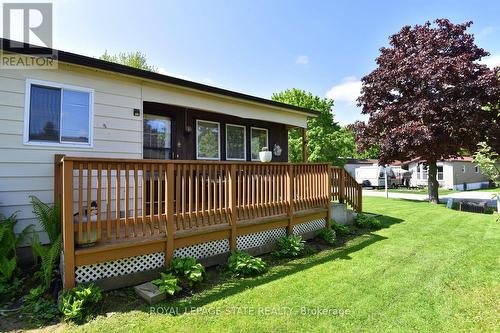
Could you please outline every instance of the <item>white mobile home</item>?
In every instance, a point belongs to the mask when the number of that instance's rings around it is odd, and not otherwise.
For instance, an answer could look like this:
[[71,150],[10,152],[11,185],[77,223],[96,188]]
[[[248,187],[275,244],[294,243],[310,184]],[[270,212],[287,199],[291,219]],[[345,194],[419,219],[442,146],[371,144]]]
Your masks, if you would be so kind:
[[[468,190],[482,188],[487,188],[489,185],[489,179],[487,175],[482,174],[479,166],[475,165],[471,157],[461,157],[463,158],[448,159],[437,162],[438,171],[437,178],[440,187],[449,189],[460,190]],[[411,174],[410,186],[427,186],[428,178],[428,168],[424,160],[416,159],[406,163]]]

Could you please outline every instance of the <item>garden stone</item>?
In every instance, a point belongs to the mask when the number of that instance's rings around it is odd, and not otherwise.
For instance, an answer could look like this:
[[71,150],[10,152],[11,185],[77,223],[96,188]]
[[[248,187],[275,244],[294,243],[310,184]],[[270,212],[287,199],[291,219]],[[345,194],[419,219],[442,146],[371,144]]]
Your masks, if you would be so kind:
[[160,302],[166,299],[166,293],[164,293],[160,292],[158,286],[157,286],[150,282],[148,282],[134,287],[136,294],[146,301],[149,305],[152,305]]

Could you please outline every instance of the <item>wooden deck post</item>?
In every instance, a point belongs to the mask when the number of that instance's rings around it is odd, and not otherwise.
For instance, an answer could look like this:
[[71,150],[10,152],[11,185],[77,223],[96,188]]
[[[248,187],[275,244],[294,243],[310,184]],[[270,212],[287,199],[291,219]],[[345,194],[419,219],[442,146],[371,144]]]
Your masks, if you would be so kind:
[[165,201],[166,227],[167,237],[165,249],[165,266],[169,265],[171,260],[173,256],[174,248],[174,163],[169,163],[166,167],[166,183],[165,194],[166,192]]
[[288,210],[287,214],[288,216],[287,235],[292,235],[293,233],[293,226],[294,204],[294,166],[295,165],[291,164],[288,166],[288,170],[287,174],[286,179],[288,186],[288,192],[287,196],[288,198]]
[[54,205],[59,204],[57,203],[62,204],[60,201],[62,197],[62,189],[63,177],[62,162],[62,158],[66,155],[62,154],[55,154],[54,157]]
[[307,145],[307,130],[306,128],[302,128],[301,130],[302,134],[302,162],[306,163],[308,158]]
[[237,251],[237,224],[236,226],[237,221],[236,200],[236,165],[232,163],[230,167],[229,180],[229,196],[230,216],[230,220],[229,222],[231,227],[230,238],[230,247],[231,251]]
[[73,210],[73,165],[73,161],[63,161],[63,168],[62,197],[64,200],[62,204],[62,216],[63,214],[62,223],[63,245],[64,273],[64,289],[69,289],[75,287],[75,252]]
[[345,172],[346,172],[343,168],[339,170],[339,203],[344,203],[345,193]]
[[332,191],[331,182],[332,176],[331,167],[327,165],[324,176],[325,178],[325,197],[327,212],[325,227],[328,229],[330,228],[331,214],[331,204],[332,198],[331,191]]

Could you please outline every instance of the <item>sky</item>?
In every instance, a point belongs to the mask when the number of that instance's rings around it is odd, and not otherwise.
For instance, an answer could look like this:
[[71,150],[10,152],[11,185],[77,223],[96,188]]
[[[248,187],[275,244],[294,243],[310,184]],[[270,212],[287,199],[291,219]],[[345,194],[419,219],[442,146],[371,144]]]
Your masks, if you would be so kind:
[[361,86],[360,79],[373,70],[380,47],[387,45],[388,37],[397,32],[405,25],[421,24],[428,20],[447,18],[457,24],[471,19],[474,23],[469,31],[475,34],[477,44],[492,54],[483,60],[491,66],[500,63],[500,1],[462,1],[408,1],[340,1],[249,0],[225,1],[215,0],[153,1],[55,0],[54,5],[54,48],[96,57],[107,51],[111,53],[137,51],[146,54],[149,63],[157,67],[161,73],[270,99],[272,93],[292,88],[302,89],[319,96],[335,99],[333,111],[336,122],[347,124],[363,118],[355,102]]

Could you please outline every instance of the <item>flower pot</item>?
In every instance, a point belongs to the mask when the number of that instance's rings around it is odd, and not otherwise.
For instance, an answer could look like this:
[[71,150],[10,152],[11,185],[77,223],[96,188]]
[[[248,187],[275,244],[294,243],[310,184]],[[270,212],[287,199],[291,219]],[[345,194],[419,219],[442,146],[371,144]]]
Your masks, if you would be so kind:
[[260,152],[259,153],[259,158],[261,162],[266,163],[271,161],[272,159],[272,152],[270,151],[262,151]]

